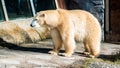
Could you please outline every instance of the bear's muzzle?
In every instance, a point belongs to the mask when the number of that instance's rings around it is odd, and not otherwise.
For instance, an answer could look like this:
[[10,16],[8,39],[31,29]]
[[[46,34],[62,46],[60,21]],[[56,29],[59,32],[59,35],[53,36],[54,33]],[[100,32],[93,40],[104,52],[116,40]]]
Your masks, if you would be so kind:
[[39,27],[41,26],[37,23],[37,19],[36,19],[32,20],[32,22],[30,24],[31,27]]

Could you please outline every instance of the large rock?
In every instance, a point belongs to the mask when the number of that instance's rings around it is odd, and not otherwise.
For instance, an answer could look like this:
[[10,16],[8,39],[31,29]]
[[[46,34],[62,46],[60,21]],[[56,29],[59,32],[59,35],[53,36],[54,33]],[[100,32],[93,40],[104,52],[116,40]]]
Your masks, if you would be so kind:
[[34,28],[30,27],[30,23],[32,20],[32,18],[23,20],[21,19],[17,20],[7,21],[0,23],[0,39],[4,39],[2,40],[9,43],[18,44],[31,42],[35,42],[45,39],[49,37],[49,32],[47,28],[43,27],[38,28]]

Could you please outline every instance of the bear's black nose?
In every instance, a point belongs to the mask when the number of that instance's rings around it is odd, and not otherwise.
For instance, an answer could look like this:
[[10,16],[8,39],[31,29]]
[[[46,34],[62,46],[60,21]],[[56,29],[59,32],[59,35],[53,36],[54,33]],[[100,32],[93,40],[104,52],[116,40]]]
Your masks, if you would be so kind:
[[31,22],[30,26],[33,27],[34,27]]
[[33,20],[32,21],[30,25],[31,27],[35,27],[37,25],[35,24],[37,20],[35,19]]

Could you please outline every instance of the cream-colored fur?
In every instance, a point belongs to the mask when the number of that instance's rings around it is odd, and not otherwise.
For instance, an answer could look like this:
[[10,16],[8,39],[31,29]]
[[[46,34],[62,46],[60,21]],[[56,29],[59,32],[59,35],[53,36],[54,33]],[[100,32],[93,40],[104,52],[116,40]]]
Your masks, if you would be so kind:
[[101,32],[101,28],[99,23],[98,21],[93,15],[86,11],[80,10],[67,10],[59,9],[57,10],[52,10],[42,11],[37,14],[35,18],[38,24],[46,27],[49,29],[50,29],[52,38],[53,39],[54,47],[52,51],[49,51],[49,53],[56,55],[59,53],[60,47],[61,49],[62,45],[64,45],[65,51],[65,53],[62,53],[62,55],[67,56],[71,56],[74,52],[76,46],[75,45],[75,40],[78,41],[83,41],[85,49],[85,54],[89,54],[90,57],[95,57],[99,55],[100,51]]

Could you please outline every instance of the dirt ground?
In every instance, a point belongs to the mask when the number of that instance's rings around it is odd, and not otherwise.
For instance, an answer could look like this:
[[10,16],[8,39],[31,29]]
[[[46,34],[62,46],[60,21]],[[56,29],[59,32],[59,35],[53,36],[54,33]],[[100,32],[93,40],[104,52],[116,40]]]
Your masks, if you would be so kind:
[[[75,51],[75,52],[72,57],[55,56],[53,55],[48,54],[48,51],[52,49],[53,47],[53,45],[51,39],[47,39],[49,40],[45,40],[38,43],[31,43],[25,44],[21,44],[21,46],[15,46],[13,47],[8,45],[8,47],[2,47],[1,45],[0,50],[0,68],[57,68],[57,67],[61,68],[66,67],[70,65],[79,60],[80,62],[81,60],[81,62],[87,58],[86,56],[81,53],[84,51],[84,47],[82,43],[76,43],[77,47]],[[101,46],[101,53],[99,57],[100,58],[102,58],[108,55],[111,55],[114,51],[119,50],[120,50],[120,44],[114,44],[106,43],[102,43]],[[62,47],[61,52],[64,52],[64,50]],[[81,68],[79,67],[78,67],[76,68]]]

